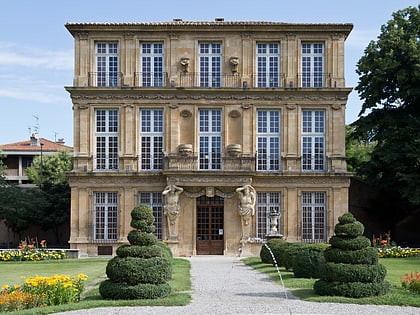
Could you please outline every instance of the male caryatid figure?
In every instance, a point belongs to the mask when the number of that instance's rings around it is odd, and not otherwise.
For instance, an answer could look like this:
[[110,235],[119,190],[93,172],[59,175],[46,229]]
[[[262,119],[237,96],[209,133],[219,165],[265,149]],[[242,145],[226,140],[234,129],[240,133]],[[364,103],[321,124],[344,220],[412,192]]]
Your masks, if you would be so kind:
[[179,200],[179,195],[183,192],[183,188],[171,184],[171,185],[166,186],[162,194],[164,198],[164,214],[167,218],[168,234],[168,239],[173,240],[178,240],[178,230],[177,223],[180,211]]
[[251,217],[255,214],[256,192],[254,188],[250,185],[245,185],[236,189],[236,193],[238,194],[239,200],[240,202],[238,210],[241,217],[242,235],[242,241],[245,241],[250,238],[250,223]]

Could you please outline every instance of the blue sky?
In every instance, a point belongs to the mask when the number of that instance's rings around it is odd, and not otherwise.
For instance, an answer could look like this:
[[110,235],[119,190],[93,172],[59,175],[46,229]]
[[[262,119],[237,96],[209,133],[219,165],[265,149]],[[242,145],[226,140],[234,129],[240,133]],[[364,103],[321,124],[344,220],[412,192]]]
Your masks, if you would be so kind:
[[[357,63],[369,42],[376,39],[380,32],[380,27],[392,18],[392,13],[400,9],[418,5],[418,1],[404,0],[354,0],[350,1],[330,0],[261,0],[257,1],[217,0],[206,1],[190,0],[164,1],[122,0],[74,0],[70,1],[48,0],[15,0],[3,2],[1,6],[0,23],[0,145],[29,139],[31,133],[38,131],[40,136],[52,140],[63,138],[67,145],[73,145],[73,116],[71,99],[63,87],[72,85],[73,75],[73,38],[63,25],[67,22],[145,22],[170,21],[175,18],[192,21],[212,21],[219,16],[231,21],[263,21],[317,23],[354,23],[354,28],[346,43],[345,61],[346,73],[346,86],[354,88],[359,80],[355,72]],[[361,106],[357,93],[353,91],[350,95],[346,113],[346,122],[350,123],[357,119]]]

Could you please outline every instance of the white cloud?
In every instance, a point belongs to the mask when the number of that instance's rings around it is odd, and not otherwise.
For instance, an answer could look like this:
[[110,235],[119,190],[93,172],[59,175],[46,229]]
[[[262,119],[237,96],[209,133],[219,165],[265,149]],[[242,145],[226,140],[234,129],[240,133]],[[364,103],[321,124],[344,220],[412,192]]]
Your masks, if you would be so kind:
[[73,50],[63,51],[44,50],[39,48],[29,47],[24,47],[18,44],[6,42],[0,42],[0,65],[11,67],[17,66],[22,67],[40,67],[50,69],[67,71],[73,69]]
[[5,97],[19,100],[28,101],[32,103],[36,103],[53,104],[58,105],[69,102],[69,97],[66,97],[66,92],[61,93],[49,93],[45,91],[31,88],[33,89],[24,88],[26,89],[12,88],[0,88],[0,98]]

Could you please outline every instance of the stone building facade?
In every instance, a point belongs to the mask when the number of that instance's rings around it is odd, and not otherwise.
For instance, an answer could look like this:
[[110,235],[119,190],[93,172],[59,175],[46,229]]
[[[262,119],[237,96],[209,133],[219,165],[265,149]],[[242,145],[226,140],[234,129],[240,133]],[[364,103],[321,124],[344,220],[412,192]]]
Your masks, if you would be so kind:
[[150,205],[154,211],[157,237],[169,244],[175,256],[204,255],[219,255],[258,254],[262,241],[268,237],[281,235],[290,242],[324,242],[331,236],[338,216],[348,211],[348,191],[350,175],[346,170],[345,149],[345,107],[351,88],[345,87],[344,68],[344,44],[353,24],[295,24],[272,22],[231,22],[220,19],[209,22],[190,22],[177,19],[170,22],[142,23],[69,23],[65,26],[75,39],[75,65],[73,86],[66,88],[72,98],[74,113],[74,168],[70,175],[71,193],[71,226],[70,247],[79,249],[82,257],[115,253],[115,248],[127,241],[126,236],[130,229],[130,210],[139,203]]

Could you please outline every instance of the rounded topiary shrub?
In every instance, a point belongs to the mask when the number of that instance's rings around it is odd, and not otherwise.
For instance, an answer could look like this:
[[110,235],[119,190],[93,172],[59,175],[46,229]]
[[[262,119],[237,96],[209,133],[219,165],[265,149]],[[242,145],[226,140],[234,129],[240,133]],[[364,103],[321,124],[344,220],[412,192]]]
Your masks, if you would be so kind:
[[293,272],[295,277],[300,278],[320,278],[323,269],[326,261],[324,255],[324,250],[329,246],[326,244],[314,244],[300,250],[295,257],[293,264]]
[[158,242],[157,237],[149,232],[144,232],[140,230],[133,230],[128,233],[128,234],[127,238],[131,245],[148,246],[154,245]]
[[363,224],[357,221],[350,212],[338,218],[339,223],[335,227],[335,235],[330,240],[331,248],[325,250],[324,255],[326,262],[319,279],[314,283],[314,291],[320,295],[330,295],[343,296],[355,298],[378,295],[387,293],[390,288],[390,284],[384,280],[386,273],[386,268],[382,265],[378,264],[378,254],[376,250],[370,247],[370,241],[363,237],[364,228]]
[[371,242],[367,237],[363,236],[352,237],[338,236],[332,236],[329,241],[329,242],[334,248],[348,250],[357,250],[365,248],[370,246]]
[[109,279],[117,279],[121,282],[124,282],[130,285],[134,285],[140,283],[153,283],[151,284],[163,283],[170,279],[172,272],[171,262],[162,257],[138,258],[140,257],[115,257],[108,262],[106,269],[106,273]]
[[134,208],[131,213],[131,226],[135,229],[130,231],[127,238],[131,245],[123,245],[118,248],[116,252],[117,256],[111,259],[108,263],[106,269],[106,273],[109,279],[102,282],[99,287],[99,292],[103,298],[112,299],[153,299],[167,296],[171,293],[171,289],[167,281],[172,277],[172,254],[168,246],[162,242],[158,241],[156,236],[152,234],[155,229],[153,225],[154,220],[152,208],[141,205]]
[[378,263],[378,253],[376,249],[372,247],[366,247],[361,249],[355,250],[345,250],[338,248],[331,247],[324,252],[325,257],[327,261],[332,262],[338,263],[359,264],[366,264],[370,265]]
[[135,285],[128,285],[124,283],[118,282],[114,282],[110,280],[106,280],[100,284],[100,292],[102,296],[106,296],[115,299],[125,299],[129,300],[134,299],[154,299],[170,295],[171,291],[171,287],[168,283],[158,284],[154,284],[142,283]]

